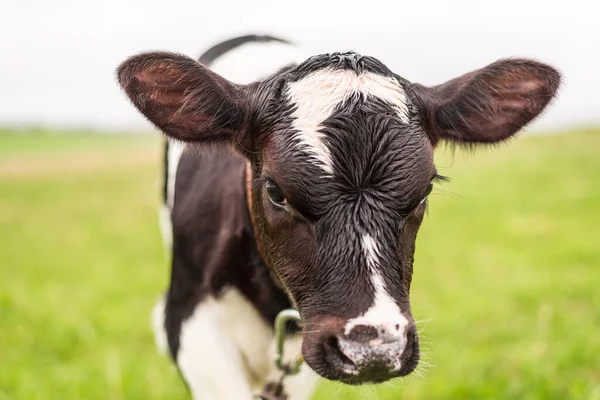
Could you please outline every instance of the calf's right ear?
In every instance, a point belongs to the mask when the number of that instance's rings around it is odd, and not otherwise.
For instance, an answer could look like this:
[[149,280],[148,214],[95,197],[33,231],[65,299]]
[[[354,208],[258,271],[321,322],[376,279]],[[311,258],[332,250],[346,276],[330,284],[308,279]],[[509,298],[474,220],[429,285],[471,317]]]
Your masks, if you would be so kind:
[[208,69],[189,57],[177,54],[162,52],[153,52],[136,55],[128,59],[120,65],[117,71],[118,81],[133,104],[144,116],[167,135],[175,139],[188,142],[214,142],[230,139],[244,127],[246,114],[245,109],[246,91],[244,86],[234,84]]
[[541,113],[556,94],[561,82],[561,75],[553,67],[536,61],[525,59],[504,59],[434,87],[427,87],[414,83],[409,90],[421,113],[422,122],[434,145],[440,140],[447,140],[464,144],[493,143],[505,140],[511,137]]

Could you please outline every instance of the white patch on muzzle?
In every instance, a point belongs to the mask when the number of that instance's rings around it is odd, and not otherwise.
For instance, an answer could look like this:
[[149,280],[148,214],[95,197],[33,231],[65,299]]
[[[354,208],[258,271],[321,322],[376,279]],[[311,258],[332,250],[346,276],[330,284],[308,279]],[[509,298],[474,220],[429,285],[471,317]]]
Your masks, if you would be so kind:
[[379,332],[384,331],[384,336],[390,339],[404,340],[406,329],[409,323],[392,297],[388,294],[381,274],[379,270],[379,250],[377,244],[371,235],[365,233],[361,239],[362,248],[366,258],[368,267],[371,275],[371,281],[375,291],[373,304],[363,315],[349,320],[345,327],[345,334],[348,335],[353,328],[358,325],[363,325],[375,327]]
[[407,100],[403,88],[396,78],[369,72],[358,74],[352,70],[324,68],[309,75],[298,81],[287,84],[287,93],[293,105],[296,109],[292,115],[294,119],[293,126],[297,131],[295,138],[298,142],[301,149],[307,152],[328,175],[333,175],[333,164],[329,149],[324,141],[324,135],[320,131],[321,125],[332,113],[336,107],[352,96],[358,94],[365,97],[372,96],[388,102],[397,112],[401,120],[405,123],[409,123]]

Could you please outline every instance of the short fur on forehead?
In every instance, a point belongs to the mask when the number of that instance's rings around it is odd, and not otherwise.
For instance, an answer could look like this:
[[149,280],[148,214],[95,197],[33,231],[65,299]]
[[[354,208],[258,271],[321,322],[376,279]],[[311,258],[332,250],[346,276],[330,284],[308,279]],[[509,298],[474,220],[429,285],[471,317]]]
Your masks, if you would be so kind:
[[285,90],[285,94],[292,108],[292,126],[295,131],[294,139],[302,150],[307,152],[314,161],[329,175],[333,175],[333,161],[327,145],[325,136],[321,130],[325,121],[331,116],[335,109],[343,108],[349,100],[360,99],[364,102],[375,98],[389,104],[403,123],[409,123],[407,98],[402,85],[390,71],[377,60],[370,57],[363,57],[355,53],[335,53],[335,54],[312,57],[294,70]]
[[306,76],[319,70],[329,68],[329,69],[348,70],[354,71],[357,74],[368,72],[372,72],[384,76],[394,76],[396,75],[380,61],[374,57],[361,55],[355,52],[338,52],[316,55],[309,58],[294,69],[293,73],[287,77],[293,81],[302,79]]
[[413,122],[405,124],[398,118],[393,117],[396,113],[392,106],[376,98],[365,102],[361,97],[352,97],[345,106],[336,108],[322,124],[319,131],[323,135],[328,153],[335,170],[334,174],[324,176],[322,166],[307,151],[299,151],[298,143],[293,140],[298,133],[285,127],[271,136],[265,154],[267,174],[280,184],[293,205],[300,205],[311,216],[321,215],[341,203],[353,204],[359,195],[370,198],[387,199],[382,206],[396,218],[408,211],[421,200],[420,194],[430,180],[433,173],[432,148],[425,133]]

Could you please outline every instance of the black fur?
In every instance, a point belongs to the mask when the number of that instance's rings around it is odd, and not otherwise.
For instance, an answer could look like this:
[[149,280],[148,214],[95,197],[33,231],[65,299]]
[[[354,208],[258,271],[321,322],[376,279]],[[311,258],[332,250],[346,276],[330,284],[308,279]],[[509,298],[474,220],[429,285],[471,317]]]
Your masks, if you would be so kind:
[[291,82],[300,80],[311,73],[327,68],[339,70],[339,69],[352,71],[358,74],[366,72],[372,72],[384,76],[394,77],[396,75],[390,70],[380,61],[374,57],[364,56],[354,52],[346,52],[342,53],[335,53],[318,55],[311,57],[296,68],[291,73],[286,76],[286,80]]
[[272,41],[284,43],[290,43],[283,39],[267,35],[246,35],[227,40],[219,43],[212,47],[201,55],[199,58],[199,62],[208,66],[217,59],[226,53],[244,44],[252,42],[272,42]]

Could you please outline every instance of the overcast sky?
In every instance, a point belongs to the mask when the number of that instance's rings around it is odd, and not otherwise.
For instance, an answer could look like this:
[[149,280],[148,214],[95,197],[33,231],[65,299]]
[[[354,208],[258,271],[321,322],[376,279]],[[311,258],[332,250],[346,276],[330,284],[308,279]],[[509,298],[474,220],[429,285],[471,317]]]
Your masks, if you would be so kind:
[[600,26],[596,1],[515,0],[489,1],[470,0],[396,1],[304,1],[132,0],[9,0],[4,3],[0,19],[0,124],[41,124],[119,129],[146,129],[148,125],[126,100],[115,83],[114,70],[126,57],[141,51],[156,49],[177,51],[196,57],[215,42],[238,34],[257,33],[278,35],[298,43],[313,53],[353,50],[378,57],[398,74],[413,82],[436,84],[504,57],[516,56],[536,58],[554,65],[564,73],[565,83],[558,100],[531,129],[536,130],[600,123]]

